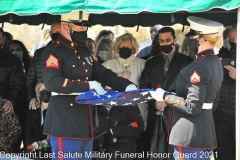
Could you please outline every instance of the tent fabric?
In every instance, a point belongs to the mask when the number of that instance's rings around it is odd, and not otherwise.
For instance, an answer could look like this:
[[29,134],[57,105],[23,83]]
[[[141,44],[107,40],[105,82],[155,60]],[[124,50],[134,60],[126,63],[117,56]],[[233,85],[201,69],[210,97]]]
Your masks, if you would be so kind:
[[187,24],[186,19],[187,16],[197,16],[211,19],[226,25],[234,25],[237,21],[237,9],[240,5],[240,0],[176,0],[172,1],[164,0],[91,0],[39,0],[35,1],[25,0],[0,0],[1,9],[0,12],[0,23],[8,22],[14,24],[22,24],[26,23],[30,25],[48,24],[49,25],[56,21],[60,21],[60,14],[68,13],[74,10],[84,10],[91,13],[89,20],[92,25],[100,24],[104,26],[110,26],[121,25],[125,27],[132,27],[137,25],[144,26],[151,26],[156,24],[171,25],[178,23]]
[[196,12],[200,12],[210,10],[214,8],[221,8],[227,10],[237,9],[240,5],[240,0],[179,0],[170,1],[166,0],[107,0],[38,0],[34,1],[30,0],[1,0],[0,3],[1,8],[0,15],[2,15],[10,13],[14,13],[18,15],[36,15],[42,13],[49,13],[54,15],[59,14],[68,13],[74,10],[84,10],[91,13],[100,14],[108,12],[116,12],[122,14],[136,14],[145,11],[156,13],[170,13],[180,11]]
[[[186,12],[164,13],[150,13],[128,14],[107,13],[103,14],[90,14],[89,20],[91,25],[95,25],[100,24],[104,26],[110,26],[121,25],[125,27],[133,27],[137,25],[144,26],[144,27],[148,26],[152,26],[156,24],[161,24],[166,26],[171,25],[178,23],[185,25],[189,25],[186,19],[189,16],[195,16],[210,19],[221,23],[225,26],[232,25],[237,23],[237,10],[226,11],[221,9],[214,9],[210,11],[192,13]],[[46,13],[41,13],[41,14],[29,16],[19,16],[15,14],[7,14],[0,17],[0,23],[7,22],[13,24],[22,24],[27,23],[25,24],[33,25],[46,24],[51,25],[53,22],[60,21],[60,15],[53,15]]]

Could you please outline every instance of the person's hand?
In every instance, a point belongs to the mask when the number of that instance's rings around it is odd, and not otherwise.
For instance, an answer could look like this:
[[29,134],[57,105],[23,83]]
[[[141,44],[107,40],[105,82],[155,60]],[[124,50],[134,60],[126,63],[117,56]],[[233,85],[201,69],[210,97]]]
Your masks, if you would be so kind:
[[102,95],[104,95],[106,92],[103,88],[99,82],[95,81],[88,81],[90,88],[91,89],[95,89],[97,93],[97,94]]
[[43,145],[43,148],[47,148],[49,145],[48,141],[45,139],[41,141]]
[[161,88],[157,88],[159,89],[156,89],[156,91],[150,91],[151,96],[157,101],[163,101],[163,96],[165,92],[166,91]]
[[157,101],[156,104],[156,106],[155,106],[157,110],[158,110],[163,112],[166,106],[167,106],[165,102],[164,101],[160,102]]
[[33,142],[31,146],[32,146],[32,151],[36,151],[39,146],[38,142]]
[[137,90],[137,87],[135,85],[131,84],[126,87],[125,91],[126,93],[126,91]]
[[36,110],[39,106],[39,104],[37,100],[35,99],[37,98],[32,98],[30,101],[29,105],[29,109]]
[[121,74],[122,77],[126,79],[130,79],[131,73],[132,72],[127,71],[123,71]]
[[227,65],[223,67],[225,68],[229,71],[229,75],[232,79],[236,80],[236,68],[233,67],[229,65]]
[[108,86],[105,86],[105,89],[111,90],[112,88]]
[[4,103],[4,106],[3,107],[6,112],[14,113],[12,112],[14,112],[14,108],[12,102],[6,99],[3,99]]

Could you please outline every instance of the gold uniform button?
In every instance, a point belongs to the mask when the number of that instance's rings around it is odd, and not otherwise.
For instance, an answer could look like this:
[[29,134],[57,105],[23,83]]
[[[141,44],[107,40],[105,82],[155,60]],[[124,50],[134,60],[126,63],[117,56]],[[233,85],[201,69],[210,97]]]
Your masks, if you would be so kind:
[[86,77],[86,80],[88,80],[88,77]]
[[72,48],[74,45],[74,43],[71,43]]
[[73,103],[70,103],[70,106],[73,106]]
[[85,65],[85,62],[83,62],[83,65]]
[[78,59],[80,59],[80,56],[78,56]]
[[59,43],[58,40],[57,43]]
[[89,70],[86,69],[85,71],[87,72]]
[[171,100],[172,101],[174,101],[173,97]]
[[80,81],[80,79],[77,80]]
[[179,100],[176,101],[179,102]]
[[75,67],[75,65],[72,65],[72,67]]
[[77,53],[76,49],[75,52],[76,53]]

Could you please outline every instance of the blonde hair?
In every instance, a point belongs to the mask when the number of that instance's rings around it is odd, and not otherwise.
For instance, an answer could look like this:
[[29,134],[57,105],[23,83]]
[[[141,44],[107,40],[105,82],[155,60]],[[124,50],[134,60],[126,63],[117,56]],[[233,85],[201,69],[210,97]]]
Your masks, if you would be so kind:
[[109,52],[111,59],[116,58],[115,55],[114,51],[113,50],[113,44],[112,40],[106,37],[102,37],[98,43],[96,47],[96,49],[94,53],[94,56],[98,58],[98,55],[101,47],[104,45],[106,46],[108,52]]
[[223,40],[222,36],[221,36],[217,34],[206,34],[208,35],[203,35],[203,38],[208,41],[213,48],[216,47],[217,48],[221,48]]
[[113,46],[113,49],[117,54],[119,50],[119,47],[122,43],[123,42],[127,40],[130,40],[132,42],[133,48],[133,54],[137,53],[139,48],[138,44],[136,40],[136,38],[134,38],[132,34],[128,33],[126,33],[117,38]]
[[41,87],[43,84],[44,86],[43,81],[40,81],[36,84],[35,89],[36,97],[38,101],[39,102],[40,102],[39,93]]

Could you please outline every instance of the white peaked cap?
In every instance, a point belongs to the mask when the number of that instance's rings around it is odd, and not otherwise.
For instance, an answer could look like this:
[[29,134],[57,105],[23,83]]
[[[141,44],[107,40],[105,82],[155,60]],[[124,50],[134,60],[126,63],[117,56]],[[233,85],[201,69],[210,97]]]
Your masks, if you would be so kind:
[[219,32],[219,28],[224,26],[221,23],[214,21],[198,17],[193,16],[189,16],[187,19],[190,24],[190,29],[193,30],[198,31],[200,35],[201,34],[214,34]]
[[61,17],[61,21],[70,22],[72,23],[81,25],[82,22],[87,22],[89,17],[90,13],[88,13],[84,11],[73,11],[71,12],[66,14],[62,14]]

